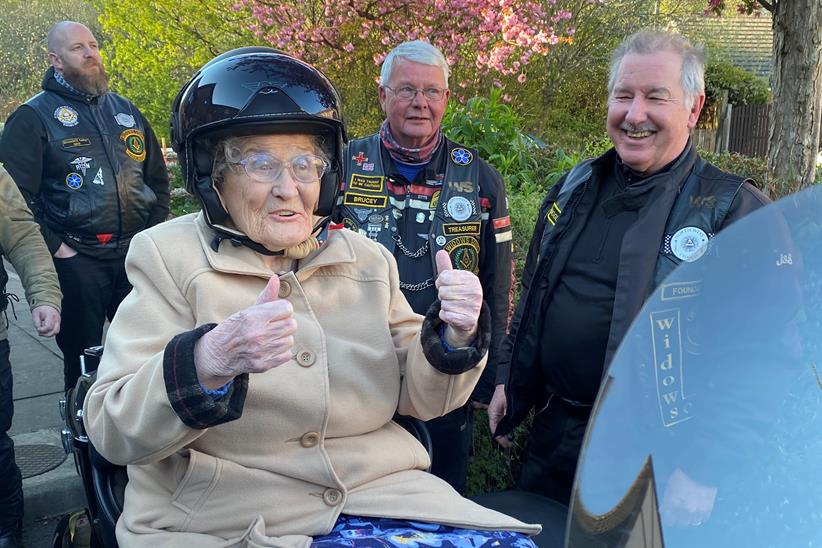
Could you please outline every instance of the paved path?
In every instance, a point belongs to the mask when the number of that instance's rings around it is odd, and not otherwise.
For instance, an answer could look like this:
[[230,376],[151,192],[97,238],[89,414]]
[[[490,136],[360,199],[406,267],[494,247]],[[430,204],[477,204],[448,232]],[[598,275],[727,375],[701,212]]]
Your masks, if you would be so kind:
[[[57,403],[62,396],[62,357],[53,338],[45,339],[38,336],[32,325],[30,312],[25,302],[24,293],[18,276],[7,262],[6,269],[10,277],[7,290],[19,296],[21,303],[15,303],[17,318],[8,310],[11,361],[14,378],[14,403],[15,411],[11,434],[16,446],[31,444],[50,444],[61,448],[60,433],[63,423],[60,417]],[[81,482],[76,472],[73,458],[69,456],[60,466],[49,472],[23,480],[25,500],[24,533],[24,546],[32,548],[46,548],[50,546],[57,517],[66,512],[82,508],[85,503]]]

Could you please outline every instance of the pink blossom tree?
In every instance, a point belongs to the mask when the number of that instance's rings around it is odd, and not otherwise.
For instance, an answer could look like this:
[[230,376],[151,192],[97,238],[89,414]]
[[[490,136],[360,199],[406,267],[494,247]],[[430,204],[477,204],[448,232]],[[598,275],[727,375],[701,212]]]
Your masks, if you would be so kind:
[[[573,17],[569,11],[557,6],[557,0],[382,0],[312,0],[308,2],[291,0],[237,0],[235,10],[249,10],[254,20],[251,30],[274,46],[315,64],[331,72],[348,68],[353,58],[368,55],[373,64],[378,65],[395,45],[405,40],[424,39],[440,48],[452,66],[457,69],[458,77],[451,87],[470,89],[491,77],[491,82],[501,85],[501,76],[507,81],[523,83],[527,80],[527,66],[533,59],[545,56],[553,45],[571,40],[575,29],[565,23]],[[603,0],[588,0],[597,4]]]

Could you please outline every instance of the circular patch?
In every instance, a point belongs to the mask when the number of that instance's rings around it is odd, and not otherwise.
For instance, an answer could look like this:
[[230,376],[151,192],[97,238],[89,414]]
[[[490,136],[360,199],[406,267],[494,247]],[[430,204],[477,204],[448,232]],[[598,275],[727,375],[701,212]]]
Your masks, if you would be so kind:
[[79,116],[76,110],[69,106],[65,105],[57,108],[53,114],[55,119],[59,121],[64,127],[72,127],[78,125],[79,121]]
[[447,243],[444,248],[449,254],[451,258],[453,266],[458,269],[472,272],[478,275],[479,251],[480,247],[479,242],[476,238],[468,236],[460,236]]
[[355,232],[359,231],[358,230],[358,226],[356,222],[352,219],[347,217],[342,219],[342,223],[344,227]]
[[124,143],[126,148],[126,152],[130,158],[136,161],[141,162],[145,159],[146,155],[144,136],[141,131],[133,129],[128,129],[121,133],[120,138]]
[[472,162],[473,158],[473,154],[468,150],[464,148],[456,148],[451,151],[451,158],[454,163],[458,165],[468,165]]
[[83,177],[79,173],[73,172],[67,175],[65,181],[67,186],[72,189],[78,189],[82,187],[83,183]]
[[678,258],[687,262],[693,262],[699,259],[705,253],[709,239],[706,233],[698,227],[684,227],[676,232],[671,238],[670,246],[673,254]]
[[446,204],[446,211],[453,219],[459,222],[465,221],[471,217],[473,210],[470,202],[467,198],[460,196],[456,196],[450,198]]
[[445,236],[441,235],[440,235],[436,237],[435,241],[437,245],[441,247],[445,245],[446,241],[446,240]]

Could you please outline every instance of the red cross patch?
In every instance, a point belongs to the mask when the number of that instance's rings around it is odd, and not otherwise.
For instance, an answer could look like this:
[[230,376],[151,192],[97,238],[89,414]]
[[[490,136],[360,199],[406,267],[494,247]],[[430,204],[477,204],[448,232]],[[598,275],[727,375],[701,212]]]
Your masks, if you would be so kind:
[[360,151],[357,156],[352,156],[352,160],[356,162],[358,166],[362,166],[363,162],[367,162],[368,158],[366,157],[362,151]]

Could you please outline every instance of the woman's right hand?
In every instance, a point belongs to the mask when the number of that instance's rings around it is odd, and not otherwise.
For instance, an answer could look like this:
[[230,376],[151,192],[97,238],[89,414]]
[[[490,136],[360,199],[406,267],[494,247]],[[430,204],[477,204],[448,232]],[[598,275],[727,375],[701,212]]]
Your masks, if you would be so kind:
[[218,389],[237,376],[244,373],[261,373],[292,360],[293,335],[296,331],[297,325],[293,315],[293,308],[290,302],[279,298],[279,279],[276,275],[271,277],[265,288],[257,298],[255,304],[232,315],[208,332],[196,343],[194,351],[195,365],[200,383],[208,389]]

